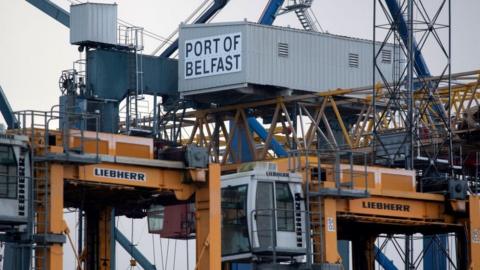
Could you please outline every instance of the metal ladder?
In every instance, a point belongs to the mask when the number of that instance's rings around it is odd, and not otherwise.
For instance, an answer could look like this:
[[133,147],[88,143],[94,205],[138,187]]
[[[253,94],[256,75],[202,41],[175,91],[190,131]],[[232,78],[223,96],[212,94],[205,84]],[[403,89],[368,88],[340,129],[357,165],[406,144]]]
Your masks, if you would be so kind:
[[323,209],[324,207],[324,201],[321,197],[309,198],[310,212],[309,210],[310,225],[311,249],[310,254],[307,254],[307,256],[311,256],[313,258],[313,262],[320,262],[324,261],[323,254],[322,252],[325,248],[323,244],[324,242],[324,227],[325,225]]
[[[50,246],[46,242],[49,226],[48,217],[50,185],[49,184],[49,163],[41,159],[48,151],[48,113],[40,114],[33,112],[25,112],[23,123],[26,124],[26,118],[30,117],[30,131],[25,126],[24,133],[29,135],[32,152],[32,158],[31,165],[33,169],[33,176],[32,174],[34,199],[33,208],[34,217],[32,246],[33,252],[31,266],[31,270],[46,270],[48,265],[46,254]],[[42,121],[35,121],[37,117],[43,118]]]
[[323,251],[325,250],[324,241],[324,237],[325,217],[323,209],[324,209],[324,198],[320,196],[312,196],[313,193],[318,193],[322,186],[321,181],[322,181],[321,164],[320,158],[314,163],[306,162],[305,172],[310,174],[307,184],[309,188],[307,193],[305,195],[305,201],[310,206],[306,216],[309,220],[310,228],[306,228],[310,232],[306,235],[310,237],[310,249],[308,255],[311,259],[313,265],[316,262],[324,262],[324,256]]
[[139,106],[139,102],[145,99],[143,95],[144,85],[143,80],[144,76],[143,67],[143,29],[136,27],[129,27],[125,30],[127,34],[126,33],[125,41],[131,50],[128,56],[128,74],[129,88],[130,90],[127,99],[126,125],[127,131],[131,128],[138,127],[138,123],[140,118]]
[[34,243],[33,247],[34,253],[32,259],[32,270],[46,270],[48,264],[46,254],[49,248],[49,246],[45,239],[48,232],[49,224],[48,220],[49,214],[48,210],[49,208],[49,166],[48,162],[44,161],[35,160],[36,155],[34,155],[33,165],[34,195],[35,219],[33,228],[34,230]]

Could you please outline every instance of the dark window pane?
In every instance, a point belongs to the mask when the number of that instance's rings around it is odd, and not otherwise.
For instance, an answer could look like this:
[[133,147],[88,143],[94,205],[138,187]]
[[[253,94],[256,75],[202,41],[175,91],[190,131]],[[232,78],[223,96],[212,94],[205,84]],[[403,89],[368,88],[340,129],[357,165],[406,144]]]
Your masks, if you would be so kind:
[[256,199],[256,214],[257,234],[260,248],[271,248],[273,245],[273,237],[272,237],[275,232],[272,216],[274,208],[273,183],[265,182],[258,182],[257,186]]
[[246,184],[241,186],[222,188],[221,202],[222,208],[222,255],[228,255],[249,252],[250,250],[250,245],[248,236],[247,215],[247,188]]
[[17,166],[14,152],[11,146],[0,145],[0,198],[4,198],[17,199],[17,183],[18,179],[17,170]]
[[293,197],[290,191],[289,185],[286,183],[276,183],[276,200],[277,206],[276,204],[277,212],[277,227],[279,231],[294,231],[294,206]]

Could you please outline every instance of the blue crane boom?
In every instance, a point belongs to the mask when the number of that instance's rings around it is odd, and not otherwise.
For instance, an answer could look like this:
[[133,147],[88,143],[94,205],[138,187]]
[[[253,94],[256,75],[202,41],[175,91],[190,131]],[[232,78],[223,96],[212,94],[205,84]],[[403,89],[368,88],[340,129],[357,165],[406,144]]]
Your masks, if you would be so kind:
[[114,228],[114,235],[115,239],[123,248],[126,251],[136,260],[143,269],[148,270],[155,270],[157,269],[155,265],[150,262],[128,239],[118,228]]
[[48,0],[26,0],[26,1],[54,19],[58,22],[69,28],[70,26],[70,13],[65,10],[52,2]]
[[[219,11],[225,7],[229,0],[215,0],[213,5],[207,10],[197,19],[194,22],[194,24],[198,24],[205,23],[210,19]],[[179,43],[178,38],[166,49],[164,50],[160,56],[168,58],[169,57],[178,49],[178,45]]]
[[[394,21],[396,21],[398,26],[398,32],[404,44],[408,44],[408,29],[407,24],[402,14],[401,8],[396,0],[384,0]],[[431,76],[430,72],[425,61],[423,56],[421,53],[415,40],[413,40],[414,59],[415,62],[414,67],[419,77],[427,77]]]
[[5,94],[1,86],[0,87],[0,111],[6,123],[7,123],[8,129],[14,129],[19,127],[18,122],[16,118]]
[[284,0],[269,0],[269,1],[262,14],[258,22],[260,24],[268,25],[272,25],[276,17],[279,10],[282,6],[284,4]]
[[387,256],[376,246],[374,246],[374,252],[376,261],[385,269],[388,270],[398,270],[398,268],[394,265],[393,261],[389,260]]
[[[407,24],[402,14],[402,9],[397,0],[385,0],[388,9],[394,21],[398,27],[398,32],[404,44],[408,44],[409,33]],[[414,66],[418,77],[421,78],[430,77],[431,75],[427,65],[415,39],[413,39]],[[434,100],[433,109],[440,115],[445,118],[447,118],[447,114],[444,107],[436,100]]]

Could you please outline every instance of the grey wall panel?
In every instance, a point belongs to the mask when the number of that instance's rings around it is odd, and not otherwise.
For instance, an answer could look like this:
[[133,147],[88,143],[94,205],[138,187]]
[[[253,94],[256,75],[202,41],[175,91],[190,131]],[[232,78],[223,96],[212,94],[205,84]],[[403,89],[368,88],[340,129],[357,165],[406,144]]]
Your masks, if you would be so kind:
[[[313,92],[318,92],[338,88],[349,88],[372,85],[373,55],[373,45],[371,41],[328,34],[308,32],[296,29],[267,26],[246,22],[237,22],[235,23],[220,23],[204,25],[182,25],[180,32],[179,75],[179,91],[185,95],[200,93],[211,92],[244,87],[250,84],[270,86]],[[206,77],[185,79],[185,41],[236,32],[242,32],[242,71],[228,74],[215,75]],[[388,78],[392,78],[393,61],[389,64],[380,64],[382,71]],[[354,54],[358,56],[358,67],[350,67],[349,62],[349,54]],[[279,56],[279,43],[288,46],[288,55]],[[391,50],[393,55],[394,45],[387,45],[386,50]]]
[[[87,55],[87,79],[88,89],[95,95],[101,98],[121,100],[126,96],[130,86],[129,79],[129,72],[135,72],[135,70],[129,70],[128,65],[128,59],[129,55],[127,52],[98,49],[96,50],[90,50]],[[178,86],[177,81],[178,62],[172,59],[143,55],[143,82],[145,94],[168,95],[175,96],[177,93]]]
[[117,4],[86,3],[71,6],[70,23],[70,42],[73,44],[80,44],[92,42],[96,43],[113,44],[117,44]]

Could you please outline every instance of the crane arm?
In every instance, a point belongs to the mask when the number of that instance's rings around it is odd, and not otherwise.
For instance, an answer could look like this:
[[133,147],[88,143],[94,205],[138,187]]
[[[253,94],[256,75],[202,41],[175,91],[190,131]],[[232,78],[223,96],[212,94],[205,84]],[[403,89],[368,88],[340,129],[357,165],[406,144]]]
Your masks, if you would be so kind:
[[273,23],[276,18],[278,12],[282,6],[284,2],[284,0],[269,0],[269,1],[262,14],[258,22],[260,24],[268,25],[272,25]]
[[26,1],[40,10],[68,28],[70,27],[70,13],[65,10],[52,2],[48,0],[26,0]]
[[143,269],[148,270],[156,270],[156,267],[135,247],[133,243],[131,243],[123,233],[117,228],[115,228],[114,231],[114,235],[115,239],[124,249],[126,251],[136,260]]
[[[392,16],[394,21],[397,21],[398,25],[398,32],[404,44],[408,44],[408,37],[409,33],[408,29],[407,24],[402,14],[401,8],[396,0],[385,0],[390,13]],[[414,66],[416,70],[419,77],[427,77],[431,76],[430,72],[425,61],[423,56],[418,48],[418,46],[415,40],[413,40],[413,45],[414,57],[415,65]]]
[[1,86],[0,87],[0,111],[4,118],[6,123],[7,123],[8,129],[14,129],[19,127],[18,120],[16,119],[12,109],[4,92]]
[[[219,11],[225,7],[229,0],[215,0],[213,5],[202,14],[199,18],[194,21],[194,24],[200,24],[205,23],[210,19]],[[164,57],[169,57],[178,49],[178,45],[179,43],[178,38],[159,56]]]

